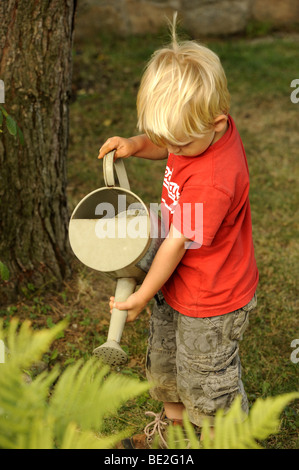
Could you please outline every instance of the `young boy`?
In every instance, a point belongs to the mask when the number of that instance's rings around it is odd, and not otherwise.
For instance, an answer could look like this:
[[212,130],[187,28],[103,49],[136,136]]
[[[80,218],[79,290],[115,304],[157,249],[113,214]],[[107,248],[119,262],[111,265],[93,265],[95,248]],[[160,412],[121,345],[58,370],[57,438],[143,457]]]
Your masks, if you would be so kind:
[[[168,158],[162,192],[162,205],[169,232],[158,251],[143,284],[126,301],[115,305],[119,309],[128,309],[128,322],[133,321],[154,296],[156,301],[151,318],[150,333],[146,365],[148,379],[156,384],[151,393],[154,398],[164,403],[164,411],[154,420],[155,428],[165,428],[169,421],[181,424],[184,409],[193,425],[201,427],[204,419],[208,418],[212,427],[216,410],[229,408],[237,394],[241,394],[243,411],[248,411],[247,399],[242,383],[238,344],[248,323],[248,314],[256,305],[255,293],[258,282],[258,272],[254,254],[249,196],[249,174],[244,148],[233,120],[229,114],[230,99],[225,74],[218,58],[211,50],[192,41],[179,43],[176,38],[174,24],[172,44],[154,53],[144,73],[137,99],[138,127],[143,134],[129,138],[111,137],[100,149],[99,158],[116,148],[115,158],[137,157],[155,160]],[[131,438],[129,445],[134,448],[144,448],[151,443],[141,436]],[[115,304],[111,296],[110,308]]]

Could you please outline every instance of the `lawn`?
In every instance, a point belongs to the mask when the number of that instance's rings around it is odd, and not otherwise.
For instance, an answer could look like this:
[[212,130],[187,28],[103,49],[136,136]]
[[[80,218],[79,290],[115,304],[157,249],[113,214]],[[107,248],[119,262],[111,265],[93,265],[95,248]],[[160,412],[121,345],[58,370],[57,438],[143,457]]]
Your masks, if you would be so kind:
[[[258,293],[258,309],[252,314],[250,326],[241,345],[244,384],[251,404],[258,398],[298,390],[298,378],[299,364],[291,361],[291,342],[299,337],[298,308],[298,191],[299,105],[291,101],[291,81],[299,76],[298,64],[299,60],[298,35],[276,35],[257,38],[233,38],[204,42],[220,56],[226,71],[232,98],[231,113],[241,134],[247,155],[251,178],[251,203],[255,251],[260,274]],[[157,35],[122,39],[112,36],[104,35],[74,43],[73,93],[70,111],[70,137],[68,159],[68,197],[70,213],[84,195],[103,185],[102,163],[97,160],[98,149],[107,138],[113,135],[131,136],[137,132],[135,103],[139,82],[145,64],[152,52],[165,42],[165,33]],[[45,360],[49,366],[58,361],[64,366],[80,357],[89,357],[94,347],[105,342],[109,324],[108,299],[114,290],[114,282],[83,266],[74,258],[72,278],[66,281],[64,290],[59,293],[50,292],[46,295],[29,285],[23,301],[0,312],[7,320],[11,317],[30,318],[36,327],[49,326],[67,316],[70,322],[63,337],[57,340]],[[132,158],[125,162],[132,190],[147,203],[159,202],[165,162],[153,162]],[[119,373],[144,379],[144,362],[151,304],[134,324],[126,325],[121,344],[129,355],[129,362]],[[136,430],[141,430],[147,421],[143,413],[148,410],[158,411],[161,406],[146,394],[124,406],[117,418],[107,420],[106,431],[112,432],[130,424]],[[280,433],[262,443],[265,448],[299,448],[299,427],[298,404],[293,403],[283,411]]]

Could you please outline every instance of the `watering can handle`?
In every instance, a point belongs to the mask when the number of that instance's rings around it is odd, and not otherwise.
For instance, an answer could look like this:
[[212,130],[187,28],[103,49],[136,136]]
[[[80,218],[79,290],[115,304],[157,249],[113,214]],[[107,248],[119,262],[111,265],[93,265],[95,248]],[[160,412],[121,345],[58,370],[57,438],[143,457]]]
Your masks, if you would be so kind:
[[115,186],[114,168],[115,168],[119,183],[122,188],[130,190],[130,186],[125,167],[124,163],[122,159],[118,159],[114,160],[115,149],[104,156],[103,161],[103,171],[104,179],[106,186],[111,187]]

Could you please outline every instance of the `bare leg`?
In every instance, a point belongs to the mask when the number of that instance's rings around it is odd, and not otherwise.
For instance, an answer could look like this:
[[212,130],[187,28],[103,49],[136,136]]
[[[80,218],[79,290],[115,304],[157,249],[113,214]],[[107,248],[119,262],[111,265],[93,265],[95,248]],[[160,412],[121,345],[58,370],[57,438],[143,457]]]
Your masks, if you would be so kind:
[[183,419],[183,412],[185,409],[184,405],[181,403],[168,402],[164,402],[164,407],[165,413],[168,419],[182,421]]
[[[183,420],[183,412],[185,409],[184,405],[182,403],[168,402],[164,402],[164,407],[165,413],[168,419],[174,420],[179,422]],[[209,429],[210,439],[214,440],[214,429],[215,428],[211,427]],[[202,441],[204,437],[202,432],[199,440]]]

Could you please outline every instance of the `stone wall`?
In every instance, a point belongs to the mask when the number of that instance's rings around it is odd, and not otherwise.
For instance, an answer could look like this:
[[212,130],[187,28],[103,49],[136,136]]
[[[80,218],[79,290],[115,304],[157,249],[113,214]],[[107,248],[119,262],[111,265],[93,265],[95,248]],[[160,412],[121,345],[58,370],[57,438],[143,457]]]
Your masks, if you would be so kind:
[[92,35],[101,30],[109,30],[121,35],[138,34],[149,32],[158,32],[166,23],[165,15],[171,19],[174,11],[179,11],[180,25],[194,37],[220,35],[225,35],[243,32],[249,22],[253,20],[279,27],[289,25],[299,24],[299,0],[79,0],[76,21],[78,35]]

